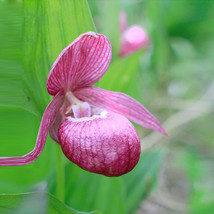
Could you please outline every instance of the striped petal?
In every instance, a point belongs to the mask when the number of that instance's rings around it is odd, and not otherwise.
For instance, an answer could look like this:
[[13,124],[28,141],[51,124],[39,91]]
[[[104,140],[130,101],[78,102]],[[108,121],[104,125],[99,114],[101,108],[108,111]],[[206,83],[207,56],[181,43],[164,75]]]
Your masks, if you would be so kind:
[[140,140],[134,127],[126,118],[121,115],[104,111],[100,116],[97,115],[92,117],[78,118],[68,118],[63,121],[59,128],[59,136],[60,142],[63,152],[67,158],[80,167],[85,170],[111,177],[122,175],[132,170],[139,160],[141,148],[140,147]]
[[95,87],[85,87],[74,92],[74,95],[81,100],[88,102],[91,105],[108,110],[109,111],[117,113],[122,115],[126,117],[132,121],[140,125],[149,129],[155,130],[166,135],[167,135],[166,131],[164,130],[157,119],[141,104],[132,98],[127,95],[122,93],[109,91],[105,90]]
[[112,55],[111,46],[109,40],[103,35],[92,32],[88,32],[81,35],[63,50],[58,57],[54,63],[50,71],[47,81],[47,90],[50,95],[54,95],[61,90],[65,91],[69,90],[71,91],[77,88],[85,87],[86,86],[90,86],[95,83],[103,76],[107,69],[111,60],[111,53]]
[[39,131],[35,147],[31,152],[23,156],[19,157],[0,157],[0,166],[11,166],[26,165],[31,163],[37,159],[40,155],[44,147],[46,140],[49,127],[52,125],[55,119],[60,106],[61,105],[63,96],[62,93],[60,93],[56,95],[51,102],[47,107],[43,115]]

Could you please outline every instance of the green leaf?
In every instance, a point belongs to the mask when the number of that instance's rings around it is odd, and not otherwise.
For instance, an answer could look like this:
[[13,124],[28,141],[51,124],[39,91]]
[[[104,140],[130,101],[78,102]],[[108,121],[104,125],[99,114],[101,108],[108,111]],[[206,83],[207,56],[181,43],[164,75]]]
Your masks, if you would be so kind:
[[102,176],[100,176],[100,177],[96,179],[98,185],[97,186],[95,198],[95,203],[94,207],[99,210],[103,211],[103,213],[107,213],[111,214],[118,213],[125,213],[124,194],[124,187],[122,182],[120,178],[110,178]]
[[213,190],[210,189],[210,187],[203,188],[201,187],[200,189],[196,189],[195,191],[190,194],[190,204],[189,213],[192,214],[204,214],[204,213],[208,214],[212,214],[214,210],[214,195]]
[[49,101],[49,97],[46,90],[46,80],[51,66],[62,50],[76,38],[81,34],[88,31],[93,31],[95,30],[87,4],[86,0],[57,0],[53,2],[50,0],[42,1],[25,1],[25,26],[24,30],[25,54],[24,61],[26,90],[26,94],[30,97],[32,97],[32,101],[37,109],[39,108],[42,112]]
[[153,151],[144,153],[140,159],[139,163],[138,164],[134,170],[130,173],[122,177],[124,182],[124,186],[126,187],[126,204],[128,213],[134,213],[134,212],[138,207],[140,203],[151,191],[154,187],[156,183],[158,174],[165,152],[160,150],[161,151],[157,151]]
[[111,43],[112,47],[112,55],[113,59],[117,57],[119,53],[120,37],[119,18],[119,11],[120,9],[118,0],[110,0],[106,1],[96,1],[99,3],[99,7],[101,14],[102,29],[101,30],[102,33],[107,36]]
[[[69,206],[86,211],[93,210],[98,210],[104,213],[112,214],[117,213],[133,213],[138,207],[141,202],[151,191],[154,187],[156,183],[156,178],[162,161],[164,157],[165,152],[161,150],[162,151],[153,151],[142,154],[142,157],[139,162],[135,169],[126,175],[116,178],[111,178],[96,174],[88,172],[71,163],[68,164],[65,169],[65,191],[66,189],[65,201]],[[55,182],[48,187],[51,193],[55,194]],[[51,178],[56,177],[52,175]]]
[[0,106],[21,106],[22,102],[24,102],[24,94],[22,88],[22,81],[21,81],[23,73],[22,59],[23,57],[23,41],[22,43],[23,37],[22,31],[23,15],[23,7],[21,3],[5,1],[0,1],[0,62]]
[[210,158],[206,159],[207,157],[201,154],[201,150],[196,149],[195,144],[193,148],[192,148],[188,145],[186,149],[182,151],[177,154],[176,161],[184,171],[185,175],[189,178],[190,183],[189,202],[189,213],[192,214],[204,214],[202,213],[212,214],[214,209],[214,194],[213,187],[212,182],[213,184],[213,174],[211,161],[209,165],[209,162]]
[[[97,210],[101,211],[103,213],[113,214],[116,213],[121,213],[121,214],[125,213],[125,202],[124,204],[125,190],[123,185],[123,181],[119,178],[111,178],[96,174],[85,171],[80,168],[73,163],[69,163],[65,169],[65,189],[66,193],[65,198],[65,203],[74,208],[80,210],[80,209],[84,211]],[[54,173],[50,179],[52,183],[48,186],[49,191],[53,194],[55,194],[56,189],[56,181],[53,182]]]
[[[66,170],[66,198],[65,200],[68,204],[76,209],[81,209],[85,211],[94,210],[98,210],[104,213],[112,214],[117,213],[125,213],[124,194],[124,187],[120,178],[111,178],[96,174],[88,172],[71,163],[67,165]],[[89,197],[83,197],[84,195]]]
[[[6,108],[0,107],[0,116],[2,125],[0,130],[1,142],[0,157],[15,156],[21,156],[31,151],[35,145],[35,144],[40,122],[36,116],[24,110],[16,108]],[[49,139],[48,139],[45,147],[42,153],[38,159],[34,162],[26,166],[8,167],[0,167],[0,173],[1,177],[0,182],[0,192],[7,193],[12,193],[23,192],[28,191],[30,185],[35,183],[44,179],[51,170],[55,169],[55,157],[56,153],[55,148],[55,143]]]
[[89,31],[95,31],[95,29],[86,0],[54,0],[56,1],[48,0],[27,1],[5,1],[0,3],[0,26],[2,31],[0,43],[1,47],[0,57],[1,67],[1,88],[3,89],[0,95],[1,105],[6,106],[20,106],[40,116],[44,110],[50,99],[46,89],[46,80],[52,64],[62,50],[66,46],[82,33]]
[[30,193],[20,194],[1,194],[0,197],[0,212],[6,214],[39,214],[88,214],[98,214],[100,213],[96,211],[88,212],[82,212],[72,209],[69,207],[52,195],[41,191],[41,192]]
[[146,6],[150,20],[152,21],[152,29],[151,34],[153,45],[153,47],[151,59],[151,72],[152,72],[154,76],[154,80],[153,81],[157,83],[161,86],[165,86],[167,81],[168,81],[168,72],[167,72],[170,64],[173,58],[172,59],[173,54],[172,54],[168,36],[167,31],[165,24],[167,16],[165,12],[167,6],[166,5],[164,0],[157,1],[153,0],[146,2]]
[[121,91],[126,92],[127,88],[130,84],[130,83],[136,76],[137,72],[139,68],[139,61],[142,56],[143,51],[142,50],[129,56],[123,58],[119,58],[115,60],[111,63],[107,72],[106,73],[99,82],[99,87],[103,88],[107,90]]

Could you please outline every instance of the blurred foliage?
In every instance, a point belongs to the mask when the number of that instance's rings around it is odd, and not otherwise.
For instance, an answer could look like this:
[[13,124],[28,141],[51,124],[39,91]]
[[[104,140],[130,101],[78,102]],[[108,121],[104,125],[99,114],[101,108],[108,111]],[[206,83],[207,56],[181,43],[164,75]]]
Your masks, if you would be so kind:
[[[82,33],[90,30],[95,31],[95,27],[91,16],[90,9],[98,32],[106,34],[111,42],[113,50],[113,59],[108,71],[96,85],[106,89],[124,92],[141,101],[162,121],[179,110],[179,106],[172,108],[164,102],[168,99],[172,105],[176,101],[197,100],[205,96],[205,102],[214,103],[213,97],[214,91],[208,92],[208,88],[213,84],[214,30],[213,26],[214,14],[214,1],[210,0],[90,0],[48,0],[42,1],[0,0],[0,110],[1,126],[0,130],[1,142],[0,156],[13,156],[22,155],[30,151],[34,146],[42,113],[51,99],[47,93],[45,84],[48,73],[52,64],[62,49]],[[31,197],[26,197],[33,184],[43,181],[48,183],[47,191],[56,195],[56,144],[49,138],[42,154],[34,163],[27,166],[0,168],[0,193],[9,193],[9,195],[0,195],[0,208],[13,207],[18,200],[23,201],[15,213],[24,213],[34,203],[44,204],[45,209],[38,212],[45,213],[48,205],[51,213],[74,213],[66,205],[85,211],[98,210],[104,213],[134,213],[156,185],[157,176],[163,159],[166,154],[162,149],[144,152],[136,168],[130,173],[119,178],[109,178],[99,175],[95,175],[85,171],[64,159],[65,171],[65,205],[52,195],[41,193],[43,195],[30,194]],[[213,178],[214,174],[213,161],[214,154],[213,133],[213,116],[209,115],[179,128],[177,135],[169,137],[168,141],[172,142],[168,153],[173,156],[172,160],[181,171],[185,172],[190,188],[188,202],[188,213],[195,214],[205,213],[210,214],[214,212]],[[119,58],[120,39],[119,24],[119,14],[122,10],[126,12],[128,17],[128,25],[138,24],[146,28],[151,38],[151,44],[146,53],[142,50],[125,58]],[[151,133],[138,127],[140,136]],[[14,195],[10,193],[25,193],[26,195]]]
[[60,201],[57,198],[50,194],[48,194],[42,191],[38,191],[40,192],[29,193],[19,194],[8,194],[2,195],[0,193],[0,212],[6,214],[60,214],[81,214],[99,214],[99,212],[98,211],[86,212],[81,212],[70,208]]
[[[81,169],[77,166],[71,163],[67,164],[65,171],[65,203],[78,210],[88,211],[93,210],[99,210],[105,213],[113,214],[114,213],[133,213],[137,208],[142,199],[146,197],[149,192],[153,189],[156,183],[157,173],[160,167],[163,158],[165,153],[164,151],[151,151],[153,152],[144,153],[141,158],[135,169],[130,173],[118,178],[110,178],[95,174],[87,172]],[[53,179],[57,175],[51,175],[48,190],[53,194],[55,194],[56,186],[56,179],[53,183]],[[152,167],[150,164],[152,161]]]

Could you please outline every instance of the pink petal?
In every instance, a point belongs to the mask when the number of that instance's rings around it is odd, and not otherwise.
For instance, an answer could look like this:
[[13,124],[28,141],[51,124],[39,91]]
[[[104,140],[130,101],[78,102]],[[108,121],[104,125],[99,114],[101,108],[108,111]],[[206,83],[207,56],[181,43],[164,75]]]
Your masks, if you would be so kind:
[[120,56],[125,56],[131,54],[144,47],[149,45],[150,42],[149,37],[146,31],[141,27],[137,25],[133,25],[125,31],[123,33],[121,39],[121,49]]
[[58,57],[54,63],[50,71],[47,81],[47,90],[50,95],[54,95],[58,92],[62,90],[71,90],[82,87],[86,86],[90,86],[95,83],[103,76],[107,69],[111,60],[111,56],[112,52],[110,42],[105,36],[101,34],[97,34],[93,32],[88,32],[81,35],[63,50]]
[[95,106],[101,108],[120,114],[126,117],[132,121],[146,128],[155,130],[164,134],[167,135],[166,131],[163,129],[159,122],[145,107],[135,100],[127,95],[122,93],[109,91],[105,90],[95,87],[85,87],[74,92],[74,95],[78,98],[89,103],[90,104]]
[[115,176],[119,176],[132,170],[139,160],[141,148],[140,147],[140,140],[134,127],[126,118],[119,114],[104,112],[106,114],[100,114],[103,116],[98,116],[86,118],[69,118],[63,121],[59,128],[59,136],[60,142],[63,152],[67,158],[85,170],[111,177]]
[[26,165],[31,163],[37,159],[41,153],[44,147],[46,140],[49,127],[53,124],[54,121],[63,97],[62,93],[60,93],[56,95],[47,107],[43,115],[39,131],[35,147],[31,152],[23,156],[19,157],[0,157],[0,166],[11,166]]
[[120,12],[119,20],[120,30],[121,33],[124,32],[127,26],[127,16],[125,11],[121,11],[123,12]]

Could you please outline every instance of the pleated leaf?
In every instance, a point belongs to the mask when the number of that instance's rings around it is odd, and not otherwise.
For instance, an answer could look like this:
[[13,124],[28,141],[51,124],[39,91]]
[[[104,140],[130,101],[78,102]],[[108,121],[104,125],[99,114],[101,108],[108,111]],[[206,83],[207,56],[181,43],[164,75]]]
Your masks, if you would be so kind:
[[22,2],[12,1],[8,1],[1,3],[0,12],[1,39],[0,44],[2,48],[0,53],[1,85],[0,103],[4,106],[19,106],[41,116],[42,113],[50,99],[47,93],[46,86],[46,80],[52,64],[63,48],[69,44],[77,37],[81,34],[88,31],[95,31],[90,12],[86,0],[63,0],[27,1]]

